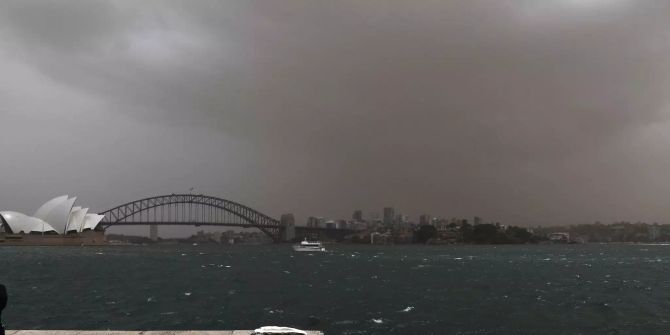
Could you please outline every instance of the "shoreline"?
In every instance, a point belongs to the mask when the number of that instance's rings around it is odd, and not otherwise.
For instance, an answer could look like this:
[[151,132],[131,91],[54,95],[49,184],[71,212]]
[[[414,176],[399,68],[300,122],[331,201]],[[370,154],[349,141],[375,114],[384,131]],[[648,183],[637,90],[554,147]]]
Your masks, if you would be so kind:
[[[5,330],[6,335],[248,335],[252,334],[253,330],[218,330],[214,331],[208,330],[192,330],[180,331],[172,330],[150,331],[124,331],[108,330],[100,331],[78,330]],[[307,330],[305,332],[309,335],[324,335],[324,333],[319,331]]]

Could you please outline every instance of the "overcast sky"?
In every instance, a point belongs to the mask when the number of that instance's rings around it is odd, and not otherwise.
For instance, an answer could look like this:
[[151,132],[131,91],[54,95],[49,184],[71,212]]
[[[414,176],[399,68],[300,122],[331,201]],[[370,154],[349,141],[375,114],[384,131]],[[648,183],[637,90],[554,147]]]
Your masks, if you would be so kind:
[[649,0],[377,1],[282,0],[278,1],[43,1],[19,0],[0,2],[0,208],[31,213],[43,202],[62,193],[79,196],[78,204],[99,211],[146,196],[194,191],[236,200],[275,217],[293,211],[301,224],[306,216],[349,217],[354,209],[380,213],[383,206],[392,206],[413,218],[422,213],[448,217],[480,217],[514,225],[565,224],[623,220],[670,223],[670,2]]

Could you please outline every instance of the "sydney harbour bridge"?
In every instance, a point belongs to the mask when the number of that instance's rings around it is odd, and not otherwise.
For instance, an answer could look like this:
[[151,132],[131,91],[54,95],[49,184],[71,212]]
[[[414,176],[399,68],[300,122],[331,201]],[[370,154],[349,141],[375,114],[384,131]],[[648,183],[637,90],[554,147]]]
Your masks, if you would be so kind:
[[[104,229],[116,226],[163,225],[210,226],[256,228],[267,234],[274,242],[289,241],[307,234],[309,229],[313,234],[322,235],[326,230],[322,228],[316,228],[295,227],[294,223],[290,219],[278,220],[249,207],[236,202],[212,196],[192,194],[170,194],[145,198],[127,203],[99,213],[105,216],[99,225]],[[338,235],[344,235],[351,232],[350,230],[341,230]],[[298,232],[296,237],[296,228]]]

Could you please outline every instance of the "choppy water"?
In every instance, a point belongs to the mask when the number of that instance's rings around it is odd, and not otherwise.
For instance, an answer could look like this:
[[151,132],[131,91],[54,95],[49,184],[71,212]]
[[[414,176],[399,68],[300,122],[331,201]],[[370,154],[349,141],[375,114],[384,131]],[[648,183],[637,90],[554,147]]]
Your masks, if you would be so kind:
[[462,246],[419,247],[415,246],[330,246],[331,251],[324,254],[294,253],[287,244],[265,246],[199,246],[50,248],[42,247],[0,247],[0,281],[8,286],[10,303],[3,316],[9,329],[248,329],[263,325],[282,325],[323,330],[328,334],[670,334],[670,245]]

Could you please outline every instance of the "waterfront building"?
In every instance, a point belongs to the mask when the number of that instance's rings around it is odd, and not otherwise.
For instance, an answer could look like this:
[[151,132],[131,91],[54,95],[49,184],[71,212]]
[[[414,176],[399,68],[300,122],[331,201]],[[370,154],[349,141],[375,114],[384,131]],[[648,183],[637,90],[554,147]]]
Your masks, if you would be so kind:
[[57,235],[76,234],[86,231],[95,230],[99,223],[105,216],[92,213],[87,213],[89,209],[75,206],[76,197],[69,198],[68,194],[51,199],[45,203],[31,216],[19,212],[11,211],[0,211],[0,222],[2,225],[2,230],[7,234],[36,234]]

